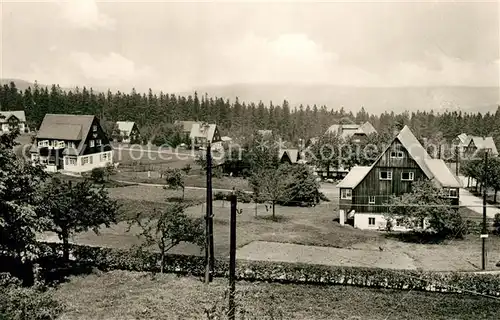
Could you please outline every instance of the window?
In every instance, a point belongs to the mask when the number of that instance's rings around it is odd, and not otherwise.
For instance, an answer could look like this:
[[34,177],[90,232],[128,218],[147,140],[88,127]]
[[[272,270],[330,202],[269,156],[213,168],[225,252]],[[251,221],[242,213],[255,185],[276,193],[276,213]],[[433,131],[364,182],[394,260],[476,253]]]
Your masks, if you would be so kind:
[[372,226],[375,225],[375,218],[373,217],[369,217],[368,220],[368,224]]
[[453,198],[458,198],[458,189],[453,188],[449,188],[451,189],[448,189],[448,197]]
[[352,189],[341,189],[341,199],[352,199]]
[[81,160],[82,165],[88,164],[89,162],[89,157],[82,157]]
[[375,196],[369,196],[368,201],[369,204],[375,204]]
[[49,145],[51,147],[55,147],[56,145],[56,141],[52,140],[50,140]]
[[401,180],[404,181],[413,181],[414,179],[414,172],[402,172],[401,175]]
[[97,125],[93,125],[93,131],[96,132],[97,130]]
[[392,171],[380,171],[380,180],[392,180]]
[[107,153],[102,153],[100,157],[101,162],[104,161],[110,160],[110,155]]
[[397,220],[396,218],[396,226],[400,227],[404,225],[404,222],[402,218],[398,218]]
[[73,148],[74,150],[75,147],[75,143],[73,142],[68,142],[68,146],[69,148]]
[[89,159],[89,163],[92,164],[93,164],[93,156],[92,155],[88,157]]
[[95,140],[90,140],[90,147],[94,147],[95,145]]
[[101,139],[97,139],[96,141],[96,145],[99,146],[102,144],[102,140]]
[[42,140],[44,141],[39,141],[38,144],[38,146],[43,147],[43,146],[47,147],[49,142],[47,141],[49,140]]
[[393,158],[400,158],[398,159],[404,158],[404,152],[400,151],[391,151],[391,153],[390,157]]
[[60,148],[64,148],[65,146],[65,142],[63,141],[59,141],[58,144],[59,149]]

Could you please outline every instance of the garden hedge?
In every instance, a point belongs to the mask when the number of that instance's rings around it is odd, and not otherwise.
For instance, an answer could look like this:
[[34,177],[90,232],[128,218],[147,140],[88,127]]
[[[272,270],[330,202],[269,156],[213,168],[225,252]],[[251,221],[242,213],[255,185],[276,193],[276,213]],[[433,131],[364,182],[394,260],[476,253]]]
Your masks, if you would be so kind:
[[[236,273],[238,280],[331,285],[349,285],[380,288],[458,293],[476,293],[493,296],[500,296],[500,276],[491,274],[480,274],[460,272],[428,272],[412,270],[404,270],[372,268],[317,265],[296,263],[238,260]],[[117,270],[159,272],[159,254],[152,252],[139,252],[128,250],[77,245],[71,245],[71,253],[75,262],[85,265],[89,268],[97,268],[104,271]],[[202,276],[204,272],[204,256],[198,256],[169,254],[164,268],[165,272],[187,274]],[[56,243],[42,243],[42,249],[45,263],[59,259],[62,246]],[[215,264],[215,277],[228,277],[229,261],[225,259],[216,259]]]

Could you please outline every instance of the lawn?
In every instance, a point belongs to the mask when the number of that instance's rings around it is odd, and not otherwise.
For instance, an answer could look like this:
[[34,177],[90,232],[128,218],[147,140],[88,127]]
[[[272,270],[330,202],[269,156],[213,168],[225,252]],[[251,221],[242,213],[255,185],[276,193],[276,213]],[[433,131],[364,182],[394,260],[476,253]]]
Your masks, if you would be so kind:
[[[112,180],[129,181],[137,183],[160,184],[165,184],[165,179],[160,177],[159,171],[150,171],[149,176],[147,171],[136,172],[132,171],[122,171],[112,176]],[[248,181],[242,178],[222,177],[221,178],[213,177],[212,180],[212,187],[215,189],[223,189],[232,190],[233,187],[237,189],[251,191]],[[206,176],[204,172],[200,172],[200,170],[193,170],[193,172],[186,176],[184,180],[185,186],[190,187],[195,187],[206,188]]]
[[[477,296],[413,292],[403,292],[394,290],[361,288],[348,286],[321,286],[238,282],[236,286],[238,319],[243,319],[239,313],[246,310],[245,319],[295,319],[299,320],[308,319],[368,319],[372,320],[393,319],[406,319],[410,320],[427,319],[498,319],[499,300]],[[152,276],[146,273],[115,271],[71,278],[69,282],[63,284],[56,290],[56,299],[64,305],[64,312],[60,320],[115,319],[119,320],[126,319],[206,319],[205,310],[214,307],[219,310],[228,304],[223,295],[227,289],[227,279],[216,279],[210,285],[206,285],[197,278],[191,277],[180,277],[170,274]]]
[[[288,252],[287,259],[312,263],[324,263],[327,259],[329,264],[346,264],[338,260],[346,256],[350,265],[382,267],[394,263],[382,257],[386,254],[394,254],[394,261],[403,261],[404,266],[395,265],[394,268],[403,268],[408,265],[421,270],[450,271],[479,270],[481,265],[481,240],[478,235],[470,235],[464,240],[447,241],[441,244],[431,244],[404,242],[384,232],[359,230],[349,226],[341,226],[334,220],[338,214],[336,202],[326,202],[312,208],[288,207],[277,206],[277,221],[272,220],[269,206],[239,203],[237,207],[243,211],[237,217],[237,239],[238,255],[243,258],[248,257],[266,259],[270,257],[283,261],[280,257],[275,256],[276,245],[263,246],[252,245],[255,241],[313,246],[307,247],[282,248]],[[163,209],[167,203],[182,195],[181,190],[165,190],[161,187],[139,186],[131,186],[108,189],[111,196],[120,203],[120,220],[133,219],[139,212],[143,215],[154,215],[155,211]],[[127,233],[128,223],[122,222],[109,228],[102,229],[99,235],[89,232],[76,235],[73,241],[84,244],[128,248],[141,242],[136,235],[139,229],[134,227]],[[230,210],[228,201],[214,201],[214,228],[215,254],[220,257],[227,257],[229,250],[229,222]],[[495,265],[500,259],[500,237],[490,236],[486,242],[488,255],[487,270],[499,270]],[[207,191],[196,189],[186,189],[185,198],[193,204],[203,202]],[[172,249],[173,253],[202,255],[200,248],[191,244],[183,243]],[[193,217],[203,217],[207,210],[203,203],[186,208],[186,213]],[[341,248],[352,250],[347,253],[341,250],[327,251],[318,247]],[[333,255],[330,259],[324,255]]]

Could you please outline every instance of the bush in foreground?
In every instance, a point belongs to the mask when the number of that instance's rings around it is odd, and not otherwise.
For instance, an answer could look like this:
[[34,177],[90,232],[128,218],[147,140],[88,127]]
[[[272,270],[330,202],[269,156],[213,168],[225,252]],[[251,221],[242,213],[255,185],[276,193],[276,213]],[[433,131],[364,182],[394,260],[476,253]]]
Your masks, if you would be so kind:
[[29,288],[21,287],[21,283],[16,279],[14,279],[9,276],[3,275],[0,279],[0,319],[4,320],[55,320],[62,311],[62,307],[58,303],[53,297],[52,291],[37,287],[31,287]]

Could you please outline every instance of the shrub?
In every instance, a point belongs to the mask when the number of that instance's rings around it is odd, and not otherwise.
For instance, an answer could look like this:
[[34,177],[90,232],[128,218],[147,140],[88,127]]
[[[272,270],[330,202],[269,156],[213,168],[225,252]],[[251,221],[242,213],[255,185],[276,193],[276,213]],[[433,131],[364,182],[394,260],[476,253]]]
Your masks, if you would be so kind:
[[192,168],[190,164],[189,163],[185,165],[181,170],[187,175],[189,175],[189,171],[190,172]]
[[24,288],[20,286],[19,282],[6,276],[2,276],[0,280],[0,319],[19,320],[51,320],[56,319],[61,312],[62,308],[53,297],[52,291],[34,287],[28,288]]
[[105,169],[103,168],[93,168],[91,172],[91,179],[96,183],[103,183],[104,181],[105,173]]
[[494,217],[494,221],[493,223],[494,231],[493,229],[494,234],[499,235],[500,235],[500,213],[496,213]]
[[[339,285],[349,285],[395,289],[462,293],[471,292],[495,296],[500,296],[500,278],[493,274],[483,274],[448,272],[427,272],[412,270],[401,270],[359,267],[331,266],[294,263],[280,263],[265,261],[256,261],[238,260],[236,273],[238,280],[259,281],[266,281],[288,283]],[[121,270],[158,272],[160,268],[160,253],[141,251],[139,255],[135,252],[117,249],[72,245],[72,252],[78,262],[104,270]],[[166,256],[165,272],[169,272],[202,276],[204,272],[204,257],[170,254]],[[226,277],[229,269],[229,261],[225,259],[216,259],[215,264],[214,276]],[[60,244],[52,243],[43,246],[47,256],[53,255],[60,248]]]
[[[252,194],[245,192],[241,190],[238,189],[234,192],[237,197],[237,201],[241,203],[250,203],[254,200]],[[230,193],[224,192],[219,192],[221,191],[214,193],[213,199],[216,200],[221,200],[230,201]]]
[[251,194],[238,189],[235,193],[237,197],[237,201],[243,203],[248,203],[252,202],[252,196]]
[[224,192],[218,191],[219,192],[215,192],[214,197],[213,195],[214,200],[227,200],[228,198],[228,194]]

